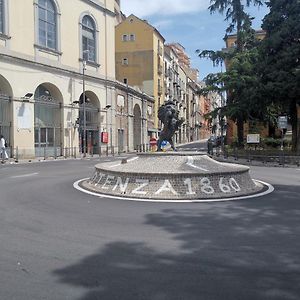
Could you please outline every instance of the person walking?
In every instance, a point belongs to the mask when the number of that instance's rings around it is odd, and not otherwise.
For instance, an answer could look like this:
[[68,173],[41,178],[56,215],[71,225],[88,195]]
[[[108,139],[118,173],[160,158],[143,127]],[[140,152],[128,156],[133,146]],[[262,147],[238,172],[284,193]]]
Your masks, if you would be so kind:
[[1,158],[1,162],[4,163],[4,160],[7,159],[8,159],[8,155],[6,151],[6,143],[5,139],[3,135],[0,135],[0,150]]

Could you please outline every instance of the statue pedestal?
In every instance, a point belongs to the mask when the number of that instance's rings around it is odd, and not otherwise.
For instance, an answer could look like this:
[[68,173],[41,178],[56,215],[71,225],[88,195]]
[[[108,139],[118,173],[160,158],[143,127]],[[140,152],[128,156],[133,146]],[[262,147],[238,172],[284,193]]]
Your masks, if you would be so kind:
[[238,197],[258,193],[262,191],[265,186],[251,179],[249,173],[249,167],[235,164],[223,163],[213,160],[208,155],[197,152],[155,152],[153,153],[142,153],[132,158],[118,161],[96,164],[94,172],[90,179],[82,181],[80,185],[83,189],[100,194],[133,199],[166,200],[191,200],[216,199]]

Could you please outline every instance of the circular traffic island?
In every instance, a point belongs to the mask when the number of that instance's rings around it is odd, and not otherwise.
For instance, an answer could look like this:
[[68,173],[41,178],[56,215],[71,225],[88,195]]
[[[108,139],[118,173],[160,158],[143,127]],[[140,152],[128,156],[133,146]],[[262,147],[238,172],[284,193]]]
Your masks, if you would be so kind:
[[78,183],[79,188],[85,191],[102,196],[107,196],[115,198],[151,200],[164,201],[184,201],[207,200],[236,199],[244,196],[260,194],[268,188],[262,183],[251,179],[249,172],[249,167],[235,164],[223,163],[214,160],[207,155],[196,152],[155,152],[153,153],[142,153],[130,159],[123,159],[119,161],[100,163],[95,166],[95,170],[91,178],[83,180]]

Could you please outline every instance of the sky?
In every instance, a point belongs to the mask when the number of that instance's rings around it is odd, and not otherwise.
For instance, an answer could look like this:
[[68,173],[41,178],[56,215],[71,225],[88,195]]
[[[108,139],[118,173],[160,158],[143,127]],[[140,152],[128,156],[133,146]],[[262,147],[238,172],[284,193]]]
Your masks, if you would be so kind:
[[[206,59],[201,59],[196,55],[196,50],[219,50],[225,47],[224,36],[228,23],[224,21],[224,16],[219,13],[210,14],[208,8],[210,4],[210,0],[121,0],[121,10],[127,16],[133,14],[142,19],[146,20],[159,31],[166,40],[166,43],[179,42],[185,49],[191,60],[191,67],[199,69],[199,79],[202,80],[207,74],[221,71],[221,67],[213,67],[211,61]],[[262,18],[269,12],[265,5],[262,7],[252,7],[246,11],[254,18],[253,22],[253,29],[260,29]]]

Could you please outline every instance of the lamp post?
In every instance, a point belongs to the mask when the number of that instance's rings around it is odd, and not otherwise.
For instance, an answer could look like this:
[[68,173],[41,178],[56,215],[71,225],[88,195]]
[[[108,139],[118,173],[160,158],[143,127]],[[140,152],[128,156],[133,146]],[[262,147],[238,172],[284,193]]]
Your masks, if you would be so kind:
[[86,136],[86,105],[85,86],[85,78],[86,62],[86,58],[85,54],[87,54],[88,56],[89,50],[84,50],[82,59],[83,58],[82,62],[83,66],[82,73],[83,93],[82,92],[83,100],[83,157],[86,157]]

